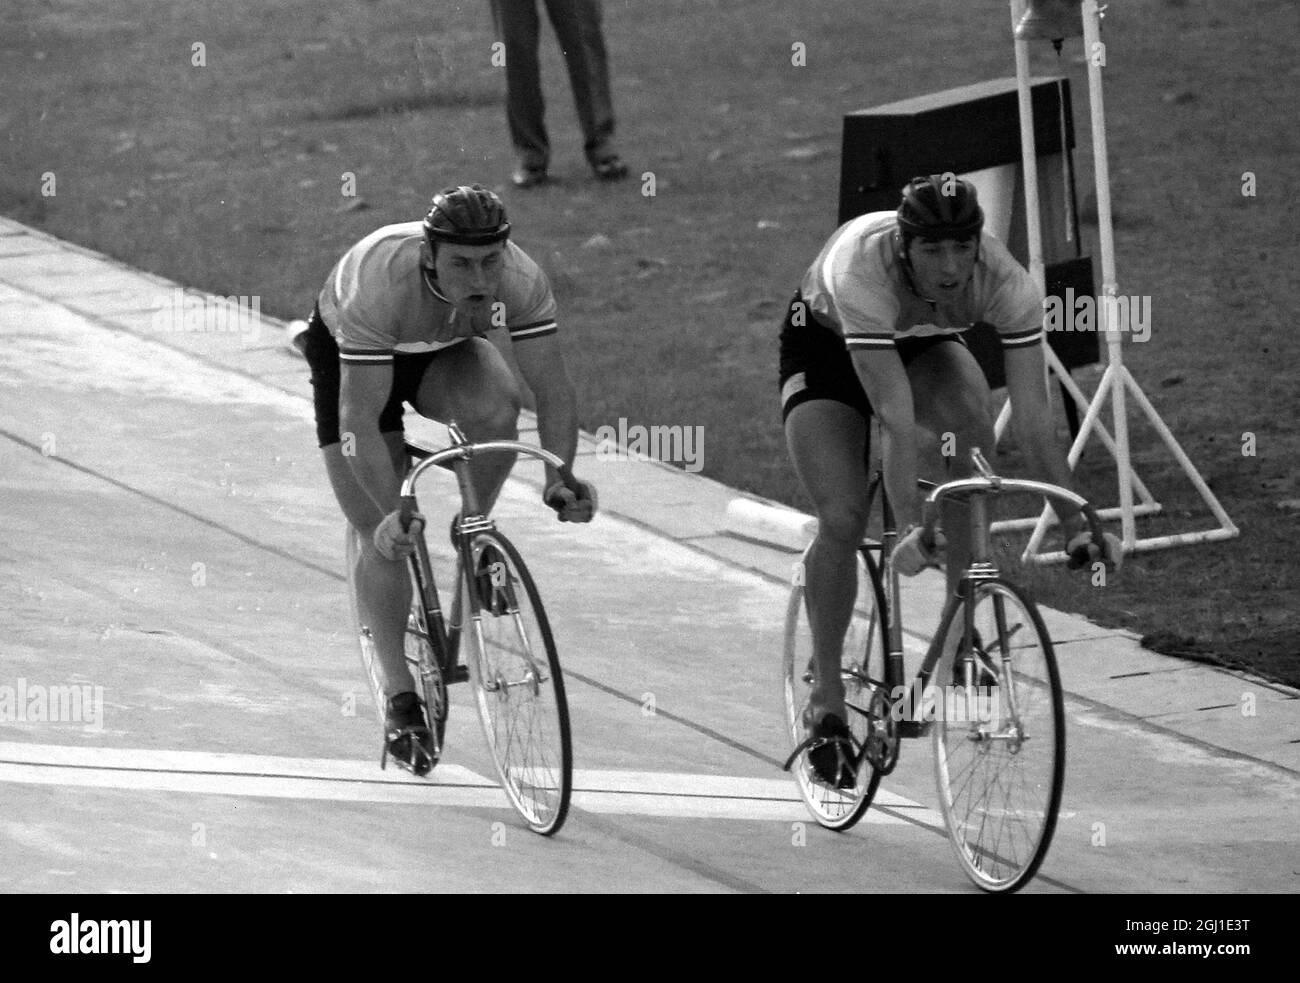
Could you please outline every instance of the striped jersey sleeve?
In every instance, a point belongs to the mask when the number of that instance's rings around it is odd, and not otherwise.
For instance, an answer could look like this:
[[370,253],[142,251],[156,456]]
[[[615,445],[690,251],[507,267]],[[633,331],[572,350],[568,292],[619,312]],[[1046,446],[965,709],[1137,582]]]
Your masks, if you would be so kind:
[[394,353],[391,348],[384,350],[366,349],[347,347],[339,347],[339,360],[345,362],[356,365],[383,364],[390,364],[393,360]]
[[505,325],[513,342],[552,335],[557,332],[556,312],[557,306],[548,278],[538,264],[521,249],[510,243],[510,258],[500,291],[500,298],[505,305]]
[[999,240],[987,235],[982,239],[983,261],[988,265],[992,287],[979,319],[994,325],[1003,348],[1022,348],[1041,344],[1043,340],[1043,295],[1031,276],[1012,256]]
[[399,309],[405,300],[401,276],[412,263],[411,256],[418,256],[420,230],[416,222],[380,228],[355,245],[337,262],[318,298],[322,317],[335,333],[341,361],[353,364],[391,364],[397,339],[395,329],[399,321]]
[[894,350],[896,333],[895,326],[900,314],[900,306],[892,290],[882,280],[854,271],[847,271],[841,274],[835,299],[842,334],[847,350]]
[[891,230],[895,215],[890,211],[859,215],[836,230],[805,274],[799,291],[819,322],[840,334],[849,350],[880,350],[893,348],[901,311],[900,302],[890,281],[891,267],[887,257],[888,237],[879,234]]
[[383,323],[382,314],[374,309],[376,304],[382,305],[383,300],[372,300],[369,309],[360,309],[356,304],[339,308],[335,314],[336,337],[339,347],[339,360],[353,364],[385,364],[393,361],[395,339],[391,333],[376,327],[371,318],[378,316],[378,322]]

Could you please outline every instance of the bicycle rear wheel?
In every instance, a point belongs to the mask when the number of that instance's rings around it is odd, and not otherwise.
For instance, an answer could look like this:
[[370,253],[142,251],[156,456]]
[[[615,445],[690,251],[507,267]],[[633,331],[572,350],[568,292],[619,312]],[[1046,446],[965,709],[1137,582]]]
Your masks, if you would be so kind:
[[[880,585],[874,568],[868,568],[859,551],[858,590],[854,615],[846,634],[841,675],[845,687],[849,729],[861,759],[853,788],[834,789],[816,779],[806,751],[799,754],[790,766],[807,809],[820,825],[836,831],[847,831],[865,814],[876,792],[882,774],[861,751],[864,745],[882,735],[888,709],[885,699],[885,639],[881,618]],[[813,681],[813,646],[803,583],[795,583],[791,592],[786,615],[783,657],[783,691],[786,720],[793,748],[809,737],[803,720]],[[806,551],[797,569],[803,571]]]
[[[481,724],[501,783],[511,803],[533,831],[550,836],[560,828],[568,811],[572,780],[572,756],[569,717],[562,675],[550,627],[534,582],[516,548],[496,530],[474,533],[471,550],[472,564],[462,577],[464,632],[470,642],[469,668]],[[488,569],[483,576],[475,576],[485,551],[489,551]]]
[[431,753],[434,766],[441,759],[449,704],[446,678],[440,665],[431,637],[421,585],[416,583],[405,636],[405,655],[408,669],[415,680],[423,699],[426,715],[433,737]]
[[1063,787],[1065,755],[1065,723],[1062,690],[1051,640],[1033,602],[1016,586],[999,578],[973,582],[971,596],[956,604],[942,630],[964,636],[968,606],[972,614],[973,645],[957,644],[953,664],[960,671],[957,679],[950,672],[941,707],[936,700],[937,721],[933,731],[938,792],[951,841],[963,870],[978,887],[991,892],[1016,891],[1033,877],[1051,845]]

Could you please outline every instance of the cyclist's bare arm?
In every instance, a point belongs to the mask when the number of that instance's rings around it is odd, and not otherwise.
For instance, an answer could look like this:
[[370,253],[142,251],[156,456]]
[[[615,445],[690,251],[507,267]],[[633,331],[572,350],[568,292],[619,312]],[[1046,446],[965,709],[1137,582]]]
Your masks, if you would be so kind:
[[[1009,398],[1011,403],[1011,424],[1018,444],[1026,455],[1031,469],[1040,479],[1074,491],[1074,485],[1064,451],[1057,439],[1051,415],[1051,407],[1044,370],[1043,345],[1038,345],[1004,348],[1003,353]],[[1062,502],[1052,502],[1053,507],[1062,522],[1067,537],[1083,528],[1084,520],[1077,508]]]
[[[575,394],[569,379],[558,334],[552,334],[522,339],[512,343],[513,352],[524,380],[535,397],[540,442],[543,448],[556,454],[571,468],[576,453],[578,425]],[[546,468],[546,485],[551,485],[559,479],[558,473],[547,463]]]
[[899,529],[919,521],[921,511],[917,488],[918,456],[912,391],[902,360],[894,349],[856,349],[851,351],[852,362],[880,425],[882,441],[882,459],[886,492],[893,506]]
[[400,505],[400,477],[394,467],[387,444],[379,431],[379,418],[392,390],[393,368],[391,363],[369,364],[352,364],[342,361],[340,392],[340,430],[344,443],[343,451],[359,484],[374,503],[377,512],[376,521],[398,509]]

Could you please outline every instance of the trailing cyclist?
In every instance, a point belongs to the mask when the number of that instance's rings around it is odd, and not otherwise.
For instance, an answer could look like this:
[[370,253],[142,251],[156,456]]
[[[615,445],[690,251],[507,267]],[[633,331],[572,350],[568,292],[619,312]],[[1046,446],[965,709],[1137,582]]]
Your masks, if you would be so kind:
[[[571,466],[577,447],[577,408],[557,333],[555,299],[541,268],[512,241],[502,202],[490,191],[474,185],[449,188],[434,196],[424,220],[384,226],[352,246],[335,265],[319,294],[301,345],[312,370],[317,436],[332,489],[348,522],[347,561],[354,573],[360,621],[370,629],[382,678],[389,750],[397,761],[420,773],[428,769],[429,730],[405,662],[404,643],[412,590],[404,558],[413,551],[421,520],[404,532],[399,515],[399,491],[404,464],[403,403],[430,419],[455,420],[470,440],[516,439],[522,397],[510,360],[535,399],[540,443]],[[597,508],[594,487],[581,481],[575,495],[548,464],[543,496],[563,521],[589,522]],[[513,455],[489,455],[473,463],[473,484],[487,515],[514,463]]]

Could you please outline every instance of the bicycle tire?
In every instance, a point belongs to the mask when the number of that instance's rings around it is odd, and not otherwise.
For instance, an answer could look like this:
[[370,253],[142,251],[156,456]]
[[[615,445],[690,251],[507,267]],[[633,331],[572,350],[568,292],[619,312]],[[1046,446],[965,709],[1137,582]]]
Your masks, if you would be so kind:
[[[982,662],[981,676],[991,681],[985,688],[964,685],[975,678],[976,668],[964,658],[967,648],[960,642],[952,662],[972,665],[955,688],[944,689],[944,704],[933,729],[936,779],[941,805],[953,849],[964,872],[979,888],[995,894],[1018,891],[1035,875],[1050,847],[1062,797],[1065,761],[1065,723],[1063,694],[1051,639],[1032,599],[1016,585],[998,577],[972,582],[971,595],[952,606],[940,631],[965,633],[965,607],[971,604]],[[945,684],[952,682],[951,669],[942,670]]]
[[423,585],[423,579],[412,569],[413,592],[412,603],[405,634],[405,655],[408,669],[419,687],[425,709],[426,717],[434,739],[431,754],[435,766],[441,758],[444,743],[449,704],[446,673],[437,655],[428,624],[430,606],[424,596],[425,590],[432,590],[432,585]]
[[[854,659],[842,668],[850,730],[859,748],[874,731],[870,715],[876,687],[882,691],[875,699],[883,698],[886,641],[881,612],[885,610],[879,571],[859,550],[858,596],[855,602],[855,613],[845,637],[844,653]],[[806,751],[799,754],[790,767],[805,805],[818,824],[833,831],[847,831],[861,819],[873,800],[883,774],[863,755],[857,774],[857,783],[849,789],[834,789],[814,779]],[[787,608],[783,650],[783,688],[785,717],[793,748],[808,737],[803,720],[811,678],[812,639],[803,584],[797,581],[793,586]],[[804,571],[807,549],[795,569]]]
[[[535,833],[550,836],[560,829],[567,815],[572,790],[572,754],[570,724],[562,673],[549,622],[534,582],[518,551],[499,531],[474,532],[470,547],[470,565],[461,572],[463,633],[470,641],[468,664],[479,718],[501,785],[513,807]],[[476,566],[485,548],[494,547],[503,558],[492,572],[492,607],[502,605],[502,614],[484,609],[479,599]]]

